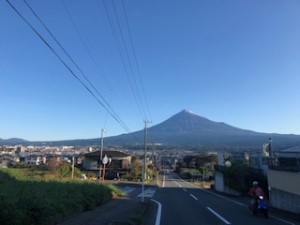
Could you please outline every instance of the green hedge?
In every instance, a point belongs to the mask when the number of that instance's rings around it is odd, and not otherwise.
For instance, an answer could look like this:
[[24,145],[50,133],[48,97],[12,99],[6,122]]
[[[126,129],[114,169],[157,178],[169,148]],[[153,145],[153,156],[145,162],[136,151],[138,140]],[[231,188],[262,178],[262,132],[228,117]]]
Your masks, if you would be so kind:
[[58,218],[62,218],[73,212],[88,210],[100,205],[112,198],[114,191],[119,195],[122,194],[114,187],[101,185],[97,183],[91,183],[84,181],[56,181],[34,180],[27,180],[23,178],[20,180],[11,175],[9,169],[0,169],[0,225],[27,225],[50,224],[54,224]]

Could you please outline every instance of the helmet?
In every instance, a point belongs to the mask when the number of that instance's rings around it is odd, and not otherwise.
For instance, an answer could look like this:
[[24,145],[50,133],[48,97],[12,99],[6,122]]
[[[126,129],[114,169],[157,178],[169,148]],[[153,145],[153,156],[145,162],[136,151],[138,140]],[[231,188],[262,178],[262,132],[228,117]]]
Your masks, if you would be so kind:
[[257,181],[253,181],[253,186],[257,186],[258,184],[258,182]]

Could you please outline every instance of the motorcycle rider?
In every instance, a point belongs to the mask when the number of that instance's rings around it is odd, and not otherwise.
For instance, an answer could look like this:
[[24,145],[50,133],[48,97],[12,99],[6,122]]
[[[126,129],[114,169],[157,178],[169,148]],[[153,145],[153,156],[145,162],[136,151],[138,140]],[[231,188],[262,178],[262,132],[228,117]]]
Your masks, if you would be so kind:
[[256,206],[257,208],[257,201],[261,195],[262,196],[264,197],[264,193],[262,188],[260,186],[259,188],[259,183],[257,181],[253,181],[253,185],[250,189],[248,193],[250,195],[251,199],[250,201],[250,205],[253,211],[254,210]]

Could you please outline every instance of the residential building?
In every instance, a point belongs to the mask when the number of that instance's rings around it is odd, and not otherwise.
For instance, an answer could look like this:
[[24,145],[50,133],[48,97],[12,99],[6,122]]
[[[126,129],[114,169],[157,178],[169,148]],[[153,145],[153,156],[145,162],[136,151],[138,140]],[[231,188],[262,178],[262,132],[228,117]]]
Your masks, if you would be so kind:
[[[131,162],[131,155],[118,151],[113,151],[106,150],[102,151],[102,160],[105,155],[110,159],[110,161],[106,166],[106,173],[107,175],[111,174],[115,174],[117,177],[117,174],[121,174],[125,173],[130,170]],[[84,155],[83,164],[83,168],[90,171],[99,171],[100,167],[100,156],[101,152],[99,151],[93,151],[95,152],[91,152]],[[110,175],[113,176],[115,175]]]

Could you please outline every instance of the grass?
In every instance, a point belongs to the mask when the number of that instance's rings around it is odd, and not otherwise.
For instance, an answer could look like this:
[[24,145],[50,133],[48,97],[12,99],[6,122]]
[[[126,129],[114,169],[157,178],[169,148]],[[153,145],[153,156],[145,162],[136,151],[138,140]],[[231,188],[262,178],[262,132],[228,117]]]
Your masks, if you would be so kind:
[[40,171],[35,169],[26,168],[22,169],[0,169],[0,225],[25,225],[54,224],[56,220],[75,212],[92,209],[110,200],[115,195],[122,195],[122,192],[112,185],[102,185],[95,183],[80,180],[60,179],[55,180],[53,177],[49,180],[45,179],[46,171]]

